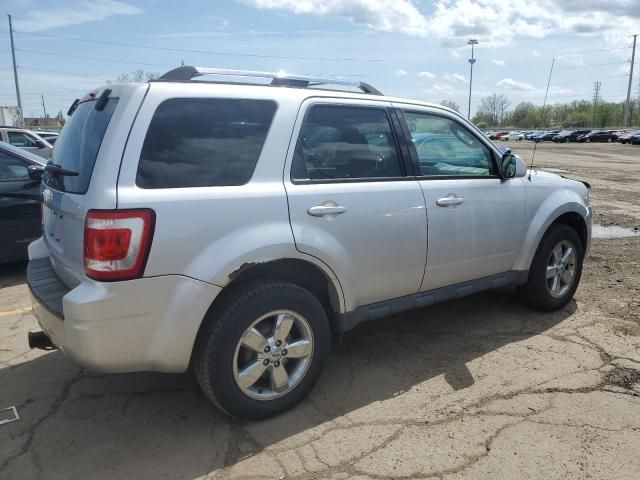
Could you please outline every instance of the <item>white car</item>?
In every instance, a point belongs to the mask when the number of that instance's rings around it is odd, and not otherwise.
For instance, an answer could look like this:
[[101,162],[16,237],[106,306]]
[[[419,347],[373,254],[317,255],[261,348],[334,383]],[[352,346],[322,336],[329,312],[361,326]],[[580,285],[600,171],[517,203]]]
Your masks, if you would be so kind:
[[525,139],[525,137],[524,133],[517,131],[515,131],[501,137],[502,142],[503,141],[521,141]]
[[50,158],[53,147],[52,145],[33,131],[16,127],[4,126],[0,126],[0,140],[11,145],[24,149],[34,154],[46,159]]

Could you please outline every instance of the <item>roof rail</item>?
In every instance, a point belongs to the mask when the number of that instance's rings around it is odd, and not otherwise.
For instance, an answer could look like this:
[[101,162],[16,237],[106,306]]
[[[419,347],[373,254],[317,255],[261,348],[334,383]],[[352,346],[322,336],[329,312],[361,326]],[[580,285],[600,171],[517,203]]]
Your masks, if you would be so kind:
[[271,85],[278,86],[284,86],[304,88],[322,85],[337,85],[354,87],[359,89],[366,94],[383,95],[380,91],[368,84],[363,82],[355,82],[335,79],[319,78],[292,74],[257,71],[253,71],[187,66],[183,66],[171,70],[158,78],[159,81],[188,81],[200,76],[211,75],[262,78],[271,78]]

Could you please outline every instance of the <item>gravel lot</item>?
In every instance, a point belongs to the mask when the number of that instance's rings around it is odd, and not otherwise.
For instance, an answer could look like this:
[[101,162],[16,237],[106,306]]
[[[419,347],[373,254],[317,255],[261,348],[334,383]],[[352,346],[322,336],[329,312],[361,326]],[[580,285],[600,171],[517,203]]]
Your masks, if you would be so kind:
[[[544,315],[524,308],[510,291],[491,292],[362,325],[344,337],[315,391],[297,409],[269,421],[249,423],[228,420],[206,401],[188,375],[133,374],[99,375],[83,371],[57,352],[28,351],[25,332],[38,329],[30,310],[22,265],[0,267],[0,409],[15,405],[22,419],[0,426],[0,479],[184,479],[207,478],[267,479],[320,478],[343,479],[435,478],[456,479],[638,479],[640,461],[640,236],[614,239],[595,239],[575,301],[562,311]],[[559,144],[539,144],[534,165],[591,182],[597,223],[640,228],[640,146]],[[508,144],[529,162],[533,146],[528,141]]]

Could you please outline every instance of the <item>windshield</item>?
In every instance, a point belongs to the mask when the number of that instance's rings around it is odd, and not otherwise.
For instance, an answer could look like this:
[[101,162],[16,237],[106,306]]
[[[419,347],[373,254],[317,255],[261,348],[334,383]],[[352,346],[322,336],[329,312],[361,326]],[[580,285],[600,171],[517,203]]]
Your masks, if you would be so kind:
[[80,103],[77,108],[64,127],[61,134],[55,143],[51,159],[53,163],[67,170],[77,172],[78,176],[63,176],[47,172],[43,177],[43,182],[52,188],[72,193],[85,194],[88,188],[97,155],[107,127],[117,103],[118,98],[110,98],[102,111],[95,110],[95,100]]

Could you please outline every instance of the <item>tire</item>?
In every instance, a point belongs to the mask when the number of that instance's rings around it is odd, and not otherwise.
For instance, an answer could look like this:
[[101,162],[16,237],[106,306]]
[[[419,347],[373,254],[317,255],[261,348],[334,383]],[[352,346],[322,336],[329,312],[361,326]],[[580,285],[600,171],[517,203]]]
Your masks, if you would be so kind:
[[612,141],[612,138],[607,138],[607,143],[612,143],[613,139]]
[[[258,280],[236,288],[228,292],[207,314],[197,338],[193,361],[196,377],[204,393],[213,403],[230,416],[250,420],[265,419],[288,410],[305,398],[315,385],[322,371],[329,350],[331,337],[328,320],[324,309],[316,297],[299,285],[277,280]],[[276,338],[265,331],[271,321],[274,329],[279,318],[278,313],[295,320],[290,334],[280,347],[275,347],[268,353],[259,353],[240,344],[241,337],[246,338],[246,331],[261,329],[262,339],[270,342]],[[287,342],[291,342],[294,334],[306,331],[313,350],[307,357],[298,359],[285,358]],[[292,385],[289,390],[276,391],[272,378],[275,366],[286,371],[286,365],[291,369],[291,376],[287,378]],[[240,385],[240,374],[249,364],[264,372],[251,386],[244,389]],[[239,366],[241,357],[246,359],[246,365]],[[263,362],[267,362],[270,366],[262,368]],[[281,355],[274,359],[278,349]]]
[[[520,288],[520,292],[525,302],[529,307],[543,311],[553,311],[563,308],[572,298],[579,284],[581,276],[584,256],[584,248],[578,235],[574,229],[566,225],[560,224],[554,224],[546,232],[539,245],[531,265],[527,282]],[[567,277],[563,275],[558,281],[562,288],[554,294],[550,285],[555,285],[554,279],[547,279],[547,270],[554,267],[550,265],[553,261],[553,250],[560,244],[573,247],[575,252],[575,258],[573,264],[573,274],[570,285],[561,285]]]
[[591,143],[591,139],[587,138],[589,139],[585,139],[586,144],[587,143]]

